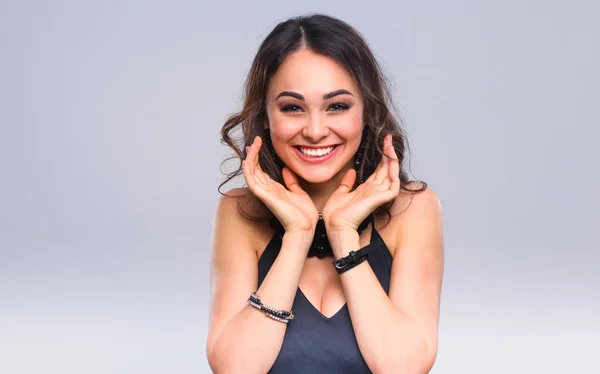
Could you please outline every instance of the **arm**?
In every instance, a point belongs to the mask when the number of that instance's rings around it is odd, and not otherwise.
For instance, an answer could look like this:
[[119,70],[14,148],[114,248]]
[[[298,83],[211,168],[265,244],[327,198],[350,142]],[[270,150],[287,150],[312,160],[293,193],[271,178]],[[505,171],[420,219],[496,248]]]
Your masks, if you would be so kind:
[[[428,373],[433,366],[437,352],[439,310],[443,272],[443,249],[441,208],[435,193],[428,189],[420,193],[415,194],[409,207],[392,219],[398,242],[394,257],[391,275],[389,297],[385,293],[371,267],[365,262],[340,275],[359,348],[366,362],[375,373]],[[337,233],[339,239],[337,248],[333,248],[337,258],[345,256],[351,251],[359,248],[358,236],[356,232]]]
[[[266,373],[272,366],[280,350],[287,325],[266,317],[263,312],[246,303],[250,293],[256,290],[258,279],[258,261],[255,250],[251,244],[254,234],[251,227],[237,211],[235,197],[221,197],[215,216],[213,238],[211,253],[211,304],[209,330],[206,354],[212,371],[216,373]],[[295,233],[284,235],[280,252],[257,293],[266,304],[279,309],[290,310],[296,293],[300,277],[312,235]]]

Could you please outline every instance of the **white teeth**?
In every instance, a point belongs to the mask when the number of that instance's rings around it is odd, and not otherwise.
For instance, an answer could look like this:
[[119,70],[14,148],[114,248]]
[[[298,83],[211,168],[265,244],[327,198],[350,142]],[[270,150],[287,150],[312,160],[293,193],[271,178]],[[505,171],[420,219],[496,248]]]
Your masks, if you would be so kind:
[[314,157],[318,157],[326,155],[330,153],[334,148],[332,145],[331,147],[316,149],[312,149],[300,147],[299,148],[302,153],[307,156]]

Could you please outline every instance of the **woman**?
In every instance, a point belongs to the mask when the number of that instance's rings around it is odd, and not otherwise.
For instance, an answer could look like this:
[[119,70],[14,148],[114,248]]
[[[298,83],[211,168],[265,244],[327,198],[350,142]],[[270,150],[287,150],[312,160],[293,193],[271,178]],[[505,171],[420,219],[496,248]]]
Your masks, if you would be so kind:
[[[362,37],[349,24],[323,14],[292,18],[277,25],[260,46],[248,76],[243,111],[229,118],[222,130],[223,140],[236,151],[243,163],[222,185],[242,172],[248,188],[233,189],[220,199],[215,216],[211,263],[212,296],[207,355],[212,370],[217,373],[428,373],[436,357],[440,298],[443,267],[443,247],[440,205],[435,193],[424,183],[410,182],[401,167],[405,155],[406,137],[390,110],[389,96],[378,64]],[[240,125],[245,149],[239,149],[229,133]]]

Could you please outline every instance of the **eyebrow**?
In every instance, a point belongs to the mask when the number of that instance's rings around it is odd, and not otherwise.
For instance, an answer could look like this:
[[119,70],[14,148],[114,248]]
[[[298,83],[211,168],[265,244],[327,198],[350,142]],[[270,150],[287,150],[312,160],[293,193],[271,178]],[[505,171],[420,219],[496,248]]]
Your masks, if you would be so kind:
[[[328,93],[323,96],[323,99],[326,100],[336,96],[345,94],[348,95],[353,96],[353,94],[349,91],[344,89],[341,89]],[[295,98],[299,100],[304,101],[305,97],[302,95],[298,93],[290,91],[284,91],[277,95],[276,99],[281,98],[279,97],[287,96]]]

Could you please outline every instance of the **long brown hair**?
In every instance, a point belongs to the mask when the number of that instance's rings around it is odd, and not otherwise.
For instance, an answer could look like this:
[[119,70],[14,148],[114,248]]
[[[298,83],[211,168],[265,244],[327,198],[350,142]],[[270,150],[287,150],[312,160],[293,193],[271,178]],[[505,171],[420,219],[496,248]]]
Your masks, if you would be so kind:
[[[409,152],[408,142],[399,116],[395,116],[392,111],[394,107],[386,80],[378,63],[365,40],[353,27],[338,19],[322,14],[313,14],[291,18],[278,24],[269,34],[260,46],[249,71],[245,85],[245,98],[242,110],[228,118],[221,130],[222,142],[232,148],[235,154],[222,162],[237,158],[239,162],[238,169],[230,173],[217,189],[223,195],[220,188],[236,176],[243,174],[241,162],[246,156],[245,146],[250,145],[257,134],[265,139],[264,125],[266,117],[266,93],[271,79],[287,56],[303,47],[314,52],[331,58],[343,66],[354,80],[363,98],[364,104],[363,120],[366,130],[363,134],[364,150],[363,161],[358,170],[354,189],[363,180],[374,172],[383,155],[382,147],[385,136],[391,133],[394,147],[401,167],[399,177],[402,191],[419,192],[425,190],[428,185],[420,180],[421,188],[414,190],[405,187],[411,182],[403,168],[405,153]],[[259,155],[259,162],[264,171],[274,180],[283,184],[280,167],[265,146],[265,141]],[[230,133],[241,125],[242,135],[241,144],[237,144]],[[376,209],[375,213],[385,209],[390,217],[389,208],[393,205],[393,200]],[[249,219],[261,219],[257,217],[252,217],[241,209],[238,202],[238,209],[243,216]],[[250,192],[246,197],[257,199]]]

